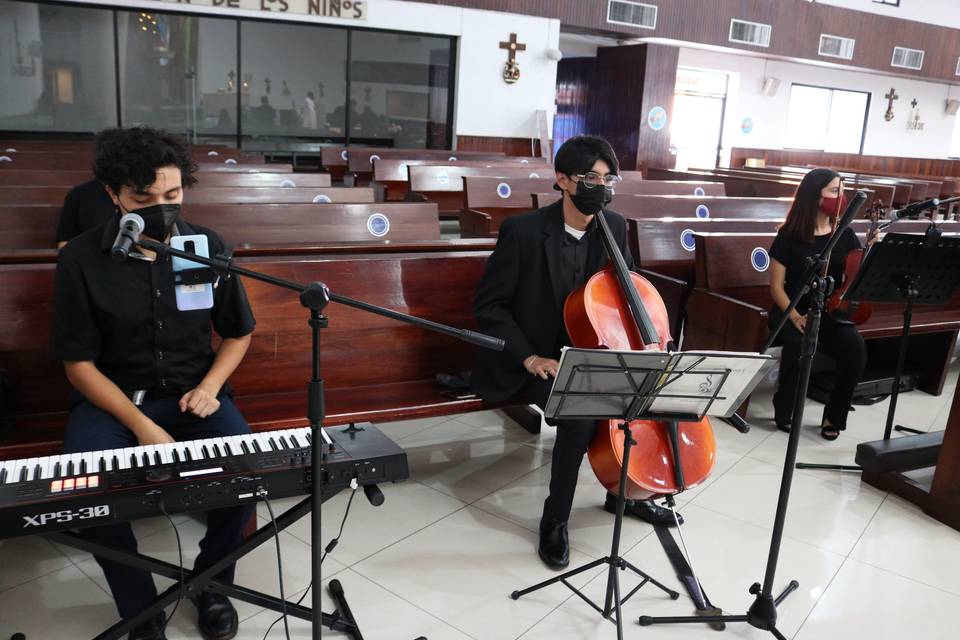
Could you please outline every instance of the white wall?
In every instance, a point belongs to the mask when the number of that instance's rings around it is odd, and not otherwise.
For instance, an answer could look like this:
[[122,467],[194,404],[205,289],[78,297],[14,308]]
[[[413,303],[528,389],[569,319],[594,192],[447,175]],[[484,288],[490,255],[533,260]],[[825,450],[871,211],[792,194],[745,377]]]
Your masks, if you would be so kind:
[[891,5],[886,5],[868,0],[818,0],[819,3],[898,18],[960,29],[960,2],[956,0],[900,0],[899,7]]
[[[533,138],[537,136],[535,112],[539,109],[547,110],[551,121],[555,108],[556,63],[545,56],[546,49],[559,47],[560,21],[551,19],[395,0],[368,0],[367,20],[363,21],[226,9],[146,0],[98,0],[98,5],[136,8],[140,10],[173,11],[315,23],[459,36],[454,130],[456,135]],[[499,43],[508,39],[511,32],[517,32],[518,41],[527,45],[526,51],[518,53],[517,60],[521,70],[521,78],[515,85],[507,85],[500,76],[508,52],[499,49]],[[64,0],[68,2],[87,3],[92,0]]]
[[[797,83],[868,92],[872,93],[863,154],[932,158],[948,158],[950,141],[955,127],[959,126],[957,117],[945,115],[944,106],[946,98],[960,99],[960,87],[852,71],[846,71],[711,51],[680,48],[679,66],[721,71],[730,74],[733,81],[728,100],[724,134],[724,146],[772,149],[782,149],[790,94],[790,84]],[[923,131],[907,130],[906,125],[911,100],[918,99],[921,121],[926,123]],[[761,95],[760,88],[764,77],[774,77],[782,80],[779,90],[773,98]],[[894,104],[895,118],[889,122],[883,120],[888,101],[883,98],[893,86],[900,98]],[[753,119],[754,126],[751,134],[742,133],[741,124],[745,117]]]

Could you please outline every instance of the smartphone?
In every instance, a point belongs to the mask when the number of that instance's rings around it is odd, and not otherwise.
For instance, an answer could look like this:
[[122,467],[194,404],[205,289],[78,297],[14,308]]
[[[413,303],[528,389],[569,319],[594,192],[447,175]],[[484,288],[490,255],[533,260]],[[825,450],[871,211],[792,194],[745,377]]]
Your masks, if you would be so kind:
[[[175,285],[175,291],[177,308],[182,311],[212,308],[214,303],[213,284],[207,283],[194,285]],[[208,241],[206,235],[198,234],[197,235],[175,236],[171,237],[170,243],[173,248],[205,257],[209,257]],[[206,267],[206,266],[174,255],[172,264],[174,272]]]

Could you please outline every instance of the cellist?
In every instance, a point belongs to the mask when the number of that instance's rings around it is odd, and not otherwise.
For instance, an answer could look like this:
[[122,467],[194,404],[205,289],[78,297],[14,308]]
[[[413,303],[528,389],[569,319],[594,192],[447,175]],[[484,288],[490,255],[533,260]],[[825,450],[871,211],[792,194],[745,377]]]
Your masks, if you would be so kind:
[[[563,305],[570,292],[581,286],[608,262],[594,218],[601,210],[627,263],[632,269],[633,263],[626,240],[626,222],[620,215],[606,209],[620,180],[618,162],[611,145],[599,137],[579,136],[566,140],[555,156],[556,189],[562,192],[562,199],[547,207],[506,219],[500,228],[497,244],[475,293],[474,312],[481,331],[506,340],[504,352],[479,352],[472,376],[473,389],[487,402],[532,403],[544,408],[557,369],[561,348],[572,345],[563,323]],[[560,570],[569,564],[568,520],[570,515],[580,466],[598,425],[595,420],[566,420],[557,422],[557,433],[552,456],[551,480],[540,523],[538,552],[545,565]],[[656,525],[671,526],[675,522],[671,512],[648,501],[627,503],[626,514]],[[612,514],[615,510],[615,496],[607,493],[604,508]]]

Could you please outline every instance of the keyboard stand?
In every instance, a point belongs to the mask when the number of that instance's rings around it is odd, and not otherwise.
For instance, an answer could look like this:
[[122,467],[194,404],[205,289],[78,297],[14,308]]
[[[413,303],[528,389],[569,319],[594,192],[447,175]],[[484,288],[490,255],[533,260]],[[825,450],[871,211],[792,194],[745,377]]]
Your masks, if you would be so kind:
[[[163,576],[176,582],[158,596],[156,600],[134,617],[120,621],[96,636],[92,640],[121,640],[136,626],[152,618],[176,601],[180,594],[181,571],[183,576],[183,599],[189,599],[206,590],[281,613],[284,606],[279,598],[238,585],[219,582],[214,576],[274,537],[273,523],[268,523],[244,540],[236,549],[202,572],[198,573],[152,557],[111,547],[89,540],[74,532],[56,532],[45,535],[48,539],[128,566]],[[358,627],[342,594],[342,589],[338,589],[340,596],[335,598],[341,608],[332,613],[321,613],[321,625],[346,634],[355,640],[363,640]],[[311,512],[312,497],[308,496],[276,518],[277,530],[281,531]],[[287,600],[286,609],[290,616],[309,621],[313,620],[312,609]],[[338,492],[323,492],[322,501],[326,501]],[[315,589],[323,586],[313,585]]]

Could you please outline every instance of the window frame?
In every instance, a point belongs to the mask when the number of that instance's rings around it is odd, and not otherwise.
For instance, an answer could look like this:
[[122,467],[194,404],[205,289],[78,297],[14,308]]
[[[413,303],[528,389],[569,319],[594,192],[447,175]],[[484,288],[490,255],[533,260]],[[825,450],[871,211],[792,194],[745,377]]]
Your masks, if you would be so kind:
[[[153,13],[182,16],[207,17],[234,21],[237,29],[237,74],[241,78],[241,34],[243,22],[256,22],[303,25],[347,30],[347,43],[345,108],[350,104],[350,78],[352,33],[358,31],[440,38],[450,40],[450,61],[448,83],[447,125],[446,148],[452,148],[454,135],[457,70],[459,58],[459,37],[454,35],[334,24],[307,22],[243,16],[223,16],[213,13],[176,10],[177,4],[170,3],[171,8],[148,9]],[[115,126],[122,127],[122,100],[120,70],[118,16],[120,11],[133,12],[140,10],[133,6],[101,5],[90,2],[64,2],[56,0],[6,0],[38,5],[42,4],[109,11],[112,15],[113,29],[113,66],[116,95]],[[92,139],[97,132],[4,130],[0,128],[0,136],[10,139],[70,139],[79,140]],[[237,134],[225,135],[206,135],[202,137],[231,140],[239,149],[245,136],[242,131],[241,98],[238,88],[237,95]],[[348,128],[343,138],[319,137],[310,140],[321,144],[332,142],[350,146],[350,132]],[[286,136],[285,140],[293,142],[303,139],[295,136]]]
[[[795,86],[831,91],[831,113],[833,102],[833,92],[838,91],[850,93],[854,93],[865,94],[867,97],[864,110],[862,127],[859,146],[857,154],[862,155],[864,151],[865,141],[872,97],[872,92],[844,89],[829,86],[817,85],[805,83],[791,83],[791,97],[794,85]],[[813,149],[790,147],[784,146],[784,150],[805,151],[818,151],[826,153],[826,149]],[[854,153],[852,152],[835,152],[838,153]]]

